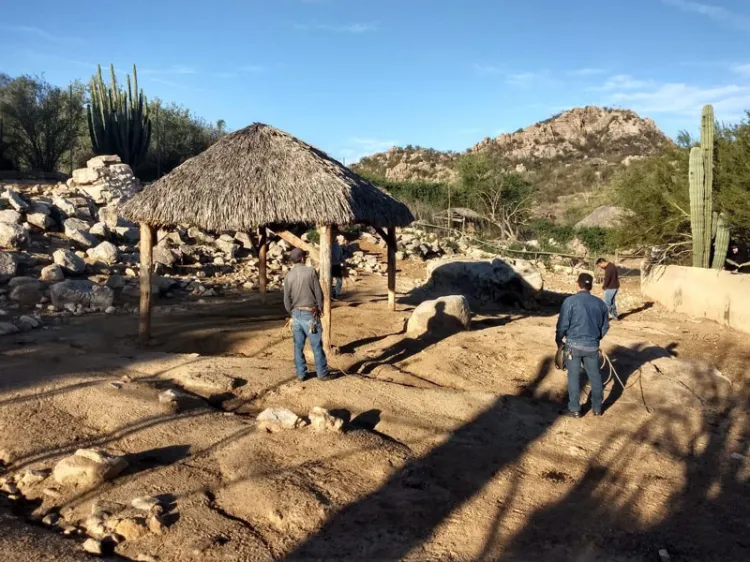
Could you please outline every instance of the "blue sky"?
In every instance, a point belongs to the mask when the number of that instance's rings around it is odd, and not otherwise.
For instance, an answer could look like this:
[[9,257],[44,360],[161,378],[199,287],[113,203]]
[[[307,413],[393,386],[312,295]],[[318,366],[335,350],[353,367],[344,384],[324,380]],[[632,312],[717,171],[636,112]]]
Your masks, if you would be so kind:
[[714,103],[719,120],[737,121],[750,106],[750,3],[745,0],[390,0],[130,0],[125,3],[88,0],[37,0],[4,4],[0,30],[0,70],[12,75],[44,73],[50,82],[64,84],[75,78],[88,80],[97,65],[113,63],[123,72],[136,62],[146,95],[180,103],[209,120],[225,119],[232,130],[259,121],[280,127],[348,162],[368,153],[408,144],[462,151],[485,137],[516,130],[570,107],[592,104],[631,108],[655,120],[670,136],[683,128],[696,131],[702,103]]

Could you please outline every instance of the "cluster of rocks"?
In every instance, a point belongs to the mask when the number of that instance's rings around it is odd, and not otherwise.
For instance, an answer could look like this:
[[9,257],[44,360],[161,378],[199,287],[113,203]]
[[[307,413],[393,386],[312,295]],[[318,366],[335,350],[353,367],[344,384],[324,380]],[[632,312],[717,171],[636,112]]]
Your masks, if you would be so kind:
[[[118,206],[141,188],[131,169],[116,156],[98,156],[89,161],[86,168],[76,170],[66,183],[39,185],[20,184],[0,186],[0,334],[13,333],[40,326],[42,315],[78,315],[90,312],[137,312],[140,229],[119,215]],[[212,235],[193,227],[180,226],[172,229],[159,231],[153,253],[156,270],[153,291],[158,295],[168,298],[182,294],[208,298],[232,289],[250,290],[258,287],[258,262],[253,241],[247,233]],[[288,269],[284,259],[291,248],[285,241],[272,241],[268,253],[268,288],[279,288]],[[28,308],[33,312],[11,320]],[[2,316],[8,316],[8,322],[2,322]]]
[[135,541],[149,534],[163,534],[167,527],[167,517],[168,507],[156,497],[146,496],[134,498],[129,505],[101,499],[93,503],[89,516],[82,516],[74,509],[59,509],[56,504],[68,492],[77,493],[93,489],[114,478],[129,467],[125,458],[100,449],[79,449],[74,454],[59,460],[53,469],[29,468],[0,478],[0,490],[9,500],[19,502],[26,499],[41,497],[41,504],[32,514],[32,518],[63,535],[85,538],[82,547],[85,552],[96,555],[109,555],[122,541]]
[[269,408],[260,413],[256,419],[259,426],[267,431],[272,432],[284,429],[296,429],[309,426],[316,432],[331,431],[338,432],[342,431],[344,424],[344,420],[333,415],[327,410],[321,407],[314,407],[309,413],[307,417],[301,417],[289,409],[283,408]]

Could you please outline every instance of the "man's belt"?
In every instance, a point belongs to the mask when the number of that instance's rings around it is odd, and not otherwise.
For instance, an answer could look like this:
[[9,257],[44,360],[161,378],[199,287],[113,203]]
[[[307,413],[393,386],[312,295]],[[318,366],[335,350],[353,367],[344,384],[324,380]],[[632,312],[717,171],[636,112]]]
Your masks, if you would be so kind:
[[296,310],[311,312],[315,313],[318,309],[315,307],[295,307],[295,311]]

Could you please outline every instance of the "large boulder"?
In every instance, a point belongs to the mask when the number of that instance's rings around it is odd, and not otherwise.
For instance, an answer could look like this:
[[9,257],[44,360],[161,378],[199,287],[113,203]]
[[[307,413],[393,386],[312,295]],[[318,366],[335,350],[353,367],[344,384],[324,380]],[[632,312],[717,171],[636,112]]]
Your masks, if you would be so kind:
[[435,297],[460,294],[467,298],[472,308],[479,309],[483,307],[501,305],[520,306],[524,308],[531,307],[535,297],[543,290],[543,280],[540,272],[526,261],[495,258],[490,260],[452,259],[435,260],[428,264],[428,282],[415,292],[416,296],[430,296]]
[[161,264],[170,267],[174,265],[177,260],[175,253],[164,243],[160,243],[153,247],[152,254],[152,259],[155,264]]
[[43,283],[36,279],[25,277],[18,277],[11,280],[9,284],[11,288],[10,299],[14,302],[22,306],[33,306],[41,301],[44,287]]
[[53,305],[59,309],[63,309],[68,305],[81,306],[103,311],[112,306],[114,299],[114,293],[112,289],[108,287],[95,284],[87,280],[69,280],[53,285],[50,290],[50,297]]
[[0,247],[11,249],[19,249],[25,245],[28,241],[28,231],[18,224],[0,223]]
[[87,253],[90,258],[109,264],[113,264],[117,262],[119,255],[118,248],[113,244],[109,242],[102,242],[94,248],[88,250]]
[[93,449],[79,449],[74,455],[64,458],[56,464],[53,470],[53,477],[57,483],[85,489],[92,488],[115,477],[128,467],[127,461],[122,457],[111,455],[104,451]]
[[86,270],[86,262],[75,254],[75,253],[68,249],[60,249],[54,252],[53,257],[54,263],[70,273],[74,275],[82,275]]
[[17,269],[17,263],[13,255],[9,253],[0,251],[0,283],[8,281],[16,275]]
[[471,310],[467,299],[462,295],[451,295],[421,303],[413,312],[407,324],[407,335],[412,338],[435,336],[438,337],[459,331],[469,329],[471,325]]

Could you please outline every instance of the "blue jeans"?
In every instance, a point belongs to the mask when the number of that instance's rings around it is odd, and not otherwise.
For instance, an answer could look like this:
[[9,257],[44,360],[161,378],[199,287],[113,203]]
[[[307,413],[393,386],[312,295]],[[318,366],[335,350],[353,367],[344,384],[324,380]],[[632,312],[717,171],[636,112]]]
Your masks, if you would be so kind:
[[618,319],[616,304],[615,299],[619,289],[605,289],[604,294],[604,301],[609,311],[610,316],[615,319]]
[[[581,363],[582,363],[589,380],[591,388],[592,407],[594,411],[601,412],[603,400],[603,386],[600,368],[598,351],[589,352],[566,347],[565,354],[565,360],[567,369],[569,401],[568,407],[571,412],[580,412],[580,381]],[[568,358],[568,352],[572,353],[572,359]]]
[[[314,356],[317,376],[322,377],[327,376],[329,372],[326,358],[322,344],[322,325],[319,319],[315,319],[313,313],[309,311],[295,309],[292,313],[295,369],[298,379],[303,380],[307,374],[307,367],[304,355],[304,348],[306,340],[309,340]],[[312,326],[315,326],[315,333],[311,332]]]
[[342,287],[343,283],[343,279],[340,277],[334,277],[332,280],[332,296],[337,299],[341,294]]

